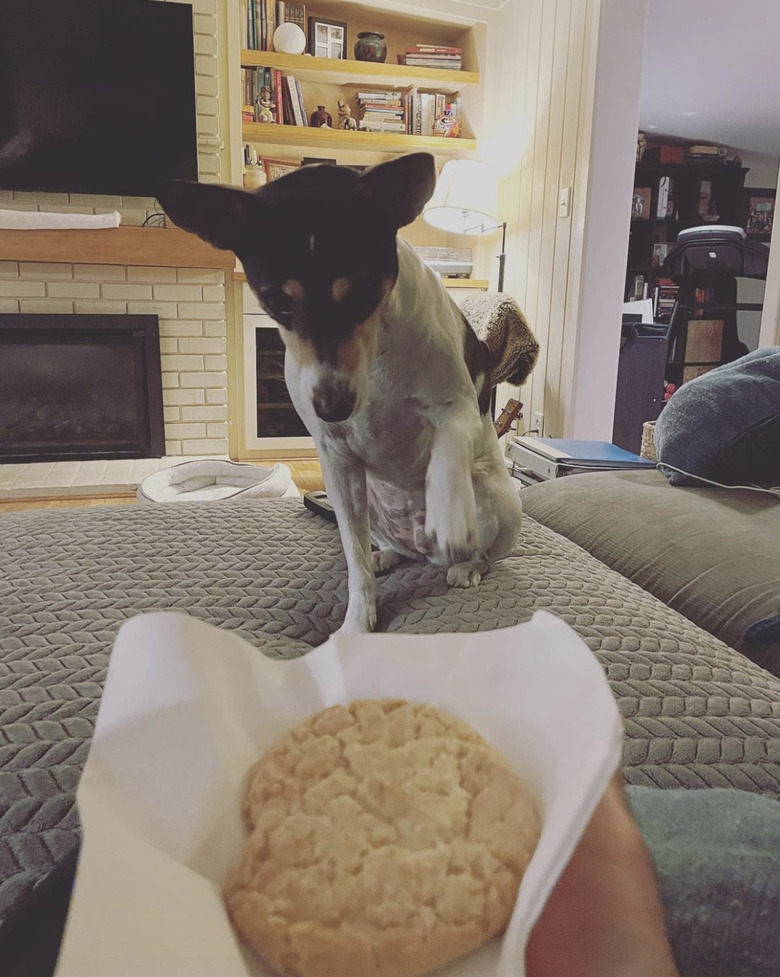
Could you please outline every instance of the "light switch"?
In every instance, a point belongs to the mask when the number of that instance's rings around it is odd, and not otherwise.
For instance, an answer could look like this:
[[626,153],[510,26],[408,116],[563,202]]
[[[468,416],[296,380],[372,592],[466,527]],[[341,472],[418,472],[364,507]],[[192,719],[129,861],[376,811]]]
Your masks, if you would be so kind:
[[571,187],[560,188],[558,218],[568,218],[570,215],[571,191]]

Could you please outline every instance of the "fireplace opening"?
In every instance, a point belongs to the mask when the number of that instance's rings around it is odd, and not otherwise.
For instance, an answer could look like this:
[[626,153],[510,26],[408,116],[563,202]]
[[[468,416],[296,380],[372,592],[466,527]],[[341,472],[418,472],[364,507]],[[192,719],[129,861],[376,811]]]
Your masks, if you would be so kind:
[[154,315],[99,315],[0,314],[0,462],[17,462],[162,457],[165,449],[158,317]]

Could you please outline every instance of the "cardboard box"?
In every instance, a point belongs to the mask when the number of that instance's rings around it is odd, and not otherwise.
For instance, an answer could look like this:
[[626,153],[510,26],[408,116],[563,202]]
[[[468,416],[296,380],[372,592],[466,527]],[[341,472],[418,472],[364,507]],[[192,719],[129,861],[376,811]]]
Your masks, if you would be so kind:
[[649,146],[645,152],[643,160],[658,162],[662,164],[679,164],[683,162],[684,156],[684,147],[680,145],[666,144]]

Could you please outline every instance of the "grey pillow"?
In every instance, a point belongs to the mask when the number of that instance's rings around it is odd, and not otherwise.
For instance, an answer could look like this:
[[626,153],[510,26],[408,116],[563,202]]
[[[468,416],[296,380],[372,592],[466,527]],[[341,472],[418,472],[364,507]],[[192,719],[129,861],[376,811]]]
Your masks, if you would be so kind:
[[[780,484],[780,346],[756,350],[684,384],[670,399],[655,425],[655,443],[658,459],[692,474],[727,484],[751,484],[771,486]],[[670,483],[674,485],[699,485],[703,484],[662,466]]]

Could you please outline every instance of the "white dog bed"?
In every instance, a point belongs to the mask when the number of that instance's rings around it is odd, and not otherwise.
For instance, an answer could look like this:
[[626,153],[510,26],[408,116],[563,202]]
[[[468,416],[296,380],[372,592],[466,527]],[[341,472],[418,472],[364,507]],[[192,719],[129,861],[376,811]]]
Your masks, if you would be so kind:
[[290,469],[282,463],[267,467],[216,459],[203,459],[185,462],[147,476],[138,487],[137,498],[142,503],[228,500],[262,498],[300,497],[299,491],[292,478]]

